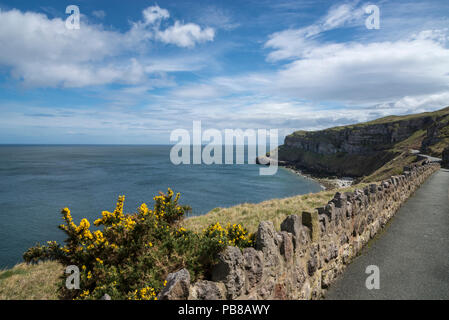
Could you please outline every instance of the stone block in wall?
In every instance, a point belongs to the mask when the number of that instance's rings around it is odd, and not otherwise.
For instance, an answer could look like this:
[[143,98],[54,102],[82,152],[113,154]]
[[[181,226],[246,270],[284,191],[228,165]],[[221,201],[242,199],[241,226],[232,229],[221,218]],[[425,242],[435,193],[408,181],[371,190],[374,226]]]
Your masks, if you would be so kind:
[[323,295],[322,285],[321,280],[322,282],[321,270],[318,270],[316,273],[315,277],[314,277],[310,280],[314,280],[310,283],[312,283],[311,288],[312,290],[311,295],[311,299],[315,300],[320,299]]
[[349,236],[348,238],[349,231],[347,231],[341,235],[340,238],[340,245],[343,245],[349,242]]
[[334,241],[330,241],[322,243],[321,242],[320,249],[321,253],[320,255],[324,261],[324,263],[327,263],[334,259],[338,256],[338,248]]
[[301,290],[299,299],[304,300],[310,300],[312,297],[312,290],[311,285],[309,280],[306,280]]
[[337,192],[334,196],[332,200],[330,201],[334,203],[336,208],[345,208],[347,203],[347,197],[346,193],[343,193]]
[[370,226],[370,238],[373,239],[378,232],[380,228],[380,224],[378,220],[374,221]]
[[300,218],[298,215],[288,215],[281,224],[280,227],[281,231],[285,231],[291,233],[294,237],[299,237],[300,233],[301,226],[302,226]]
[[320,220],[319,216],[318,211],[315,211],[311,212],[303,212],[302,215],[302,224],[310,229],[310,237],[312,242],[318,242],[320,238],[321,229],[320,226]]
[[216,282],[204,280],[202,280],[195,283],[190,289],[190,293],[189,300],[222,300],[226,299],[226,289],[224,284],[220,282]]
[[319,214],[319,218],[320,228],[321,234],[323,235],[327,234],[327,230],[329,222],[328,219],[327,215],[323,214]]
[[284,231],[280,232],[282,239],[280,247],[280,251],[281,255],[283,255],[285,260],[287,263],[291,263],[293,259],[294,251],[293,240],[293,236],[291,233]]
[[350,191],[346,192],[344,194],[347,200],[347,201],[351,202],[353,201],[355,197],[355,193]]
[[244,262],[243,255],[238,247],[228,246],[224,251],[219,254],[218,258],[219,262],[213,267],[212,272],[212,280],[215,281],[223,282],[226,288],[226,295],[228,299],[234,299],[242,294],[245,283],[245,279]]
[[301,290],[307,278],[303,267],[302,266],[297,264],[292,268],[291,277],[292,289],[297,291]]
[[310,241],[310,229],[307,227],[302,225],[302,222],[300,217],[296,215],[289,215],[281,224],[281,231],[289,232],[293,235],[294,243],[293,241],[294,246],[294,250],[299,253],[300,256],[303,256],[307,248],[307,246]]
[[355,256],[361,252],[363,245],[361,239],[355,239],[352,244],[352,255]]
[[317,244],[312,244],[309,254],[307,264],[307,271],[309,276],[313,276],[314,272],[315,273],[319,266],[319,245]]
[[371,212],[370,211],[367,215],[366,220],[366,224],[369,225],[374,221],[374,214]]
[[364,217],[360,217],[358,225],[358,229],[357,231],[360,236],[364,231],[366,226],[366,219]]
[[349,264],[354,256],[353,248],[349,243],[344,245],[343,244],[342,255],[341,253],[342,263],[345,265]]
[[364,231],[365,230],[366,222],[365,218],[361,215],[357,217],[353,221],[351,233],[353,237],[356,237],[357,235],[361,235]]
[[324,268],[321,272],[321,288],[326,289],[330,286],[330,285],[337,277],[339,273],[338,270],[339,270],[338,266],[336,262],[332,262]]
[[263,257],[263,253],[254,249],[255,248],[250,248],[252,247],[243,249],[244,267],[246,275],[246,281],[245,288],[247,293],[252,289],[259,284],[262,279],[263,273],[264,264]]
[[369,195],[370,189],[369,191],[369,186],[367,186],[363,188],[363,191],[365,195]]
[[284,300],[288,299],[288,289],[285,283],[286,282],[279,282],[275,284],[274,288],[273,299],[276,300]]
[[190,292],[190,275],[187,269],[184,268],[174,273],[170,273],[166,278],[167,284],[161,292],[159,293],[158,298],[160,300],[184,300],[188,299]]
[[260,298],[265,300],[270,299],[272,298],[275,286],[275,282],[274,278],[270,277],[268,277],[257,290],[257,294]]
[[297,249],[296,249],[300,257],[303,257],[307,251],[311,242],[311,233],[310,229],[306,226],[302,226],[300,232],[300,237],[296,239],[297,245],[298,243]]
[[348,219],[352,218],[353,214],[353,202],[354,200],[350,201],[348,201],[346,207],[346,213],[345,215],[347,219]]
[[270,267],[279,265],[280,261],[279,241],[277,233],[272,222],[270,221],[262,221],[259,225],[257,233],[255,245],[256,249],[263,252],[264,260],[264,267]]
[[325,207],[324,213],[328,216],[330,222],[334,222],[335,220],[335,204],[331,202],[329,202]]

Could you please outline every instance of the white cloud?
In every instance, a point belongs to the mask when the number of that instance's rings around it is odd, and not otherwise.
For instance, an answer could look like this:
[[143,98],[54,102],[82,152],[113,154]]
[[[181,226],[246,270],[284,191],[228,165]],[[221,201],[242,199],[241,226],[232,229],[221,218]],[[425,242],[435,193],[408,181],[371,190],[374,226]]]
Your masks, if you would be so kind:
[[168,11],[157,6],[153,6],[143,10],[143,16],[144,20],[134,23],[130,33],[131,39],[141,40],[154,39],[167,44],[173,44],[180,47],[192,47],[199,43],[214,40],[215,32],[211,27],[202,28],[198,25],[194,23],[190,23],[184,24],[177,20],[176,20],[174,24],[165,29],[161,29],[161,25],[162,21],[168,19],[170,16]]
[[93,15],[99,19],[103,19],[107,16],[106,15],[105,11],[101,10],[96,10],[92,12],[92,16]]
[[428,95],[406,96],[394,102],[383,104],[376,106],[377,108],[382,109],[394,110],[395,112],[404,113],[424,112],[441,108],[449,105],[449,91]]
[[148,25],[153,24],[161,20],[170,18],[169,17],[169,13],[166,9],[162,9],[158,6],[152,6],[147,8],[143,11],[144,23],[146,25]]
[[176,21],[174,25],[162,31],[158,31],[156,34],[157,39],[161,40],[162,42],[170,44],[174,44],[181,47],[193,47],[196,43],[201,42],[211,41],[214,39],[215,33],[212,28],[207,28],[203,29],[199,26],[193,23],[183,24],[178,21]]
[[[143,12],[143,20],[134,23],[129,31],[124,33],[106,30],[100,25],[90,24],[83,21],[80,30],[70,30],[65,27],[65,21],[59,18],[49,19],[46,15],[32,12],[24,12],[14,9],[0,12],[0,66],[6,66],[14,77],[28,86],[55,87],[80,87],[113,83],[135,84],[144,81],[152,70],[162,71],[163,67],[158,67],[151,63],[144,63],[146,50],[149,41],[159,41],[176,45],[180,47],[192,47],[199,42],[212,41],[214,37],[214,31],[210,28],[203,29],[194,23],[182,24],[177,21],[166,29],[161,31],[159,21],[170,18],[168,11],[157,6],[147,8]],[[136,51],[140,56],[138,61]]]
[[351,4],[346,3],[332,7],[325,16],[312,25],[297,29],[290,29],[275,33],[269,36],[270,39],[265,43],[265,48],[270,48],[274,50],[268,56],[268,61],[277,61],[299,57],[309,52],[313,48],[319,44],[316,38],[322,33],[330,30],[348,25],[353,25],[357,22],[360,23],[363,13],[362,8]]
[[274,77],[273,82],[275,88],[298,98],[314,100],[340,102],[352,104],[368,103],[388,101],[408,96],[438,93],[445,90],[449,90],[449,49],[442,46],[439,41],[416,39],[391,42],[379,42],[366,44],[352,43],[319,45],[310,49],[300,58],[282,68]]
[[437,29],[425,30],[411,36],[412,41],[413,40],[431,40],[441,44],[441,45],[445,45],[449,40],[449,38],[448,34],[449,30],[448,28],[443,28],[445,29]]
[[349,105],[391,105],[405,97],[442,94],[449,91],[449,49],[446,45],[449,39],[447,28],[420,31],[408,36],[393,40],[380,40],[375,36],[373,40],[368,39],[362,42],[349,41],[341,42],[323,41],[323,36],[327,31],[348,26],[360,26],[364,31],[364,5],[350,4],[345,3],[331,8],[325,16],[313,24],[299,29],[289,29],[270,35],[264,47],[272,50],[267,57],[268,61],[279,62],[287,60],[275,73],[267,77],[271,84],[262,90],[269,93],[283,94],[300,99]]
[[200,99],[217,97],[222,96],[224,92],[220,88],[216,86],[209,85],[203,84],[196,84],[194,85],[190,85],[179,88],[172,91],[172,94],[177,97],[191,99]]
[[321,21],[321,30],[324,31],[340,27],[346,24],[356,22],[354,21],[359,21],[363,14],[361,7],[357,7],[353,4],[347,3],[335,6],[330,9],[327,14]]
[[240,25],[240,23],[236,22],[229,11],[221,8],[216,7],[211,5],[212,6],[202,7],[201,11],[197,18],[202,24],[219,29],[228,30],[226,31],[237,29]]

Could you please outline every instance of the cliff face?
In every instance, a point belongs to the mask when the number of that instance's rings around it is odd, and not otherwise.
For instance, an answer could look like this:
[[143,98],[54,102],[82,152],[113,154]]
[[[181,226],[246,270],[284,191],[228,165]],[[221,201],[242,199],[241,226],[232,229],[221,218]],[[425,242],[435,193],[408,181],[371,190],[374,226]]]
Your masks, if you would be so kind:
[[448,147],[443,151],[442,158],[442,165],[444,168],[448,168],[449,170],[449,147]]
[[449,108],[434,112],[400,117],[394,116],[380,119],[365,123],[310,132],[298,131],[286,137],[284,144],[279,149],[279,160],[295,167],[314,174],[361,177],[369,175],[397,157],[410,149],[421,149],[435,156],[441,156],[442,151],[449,143]]

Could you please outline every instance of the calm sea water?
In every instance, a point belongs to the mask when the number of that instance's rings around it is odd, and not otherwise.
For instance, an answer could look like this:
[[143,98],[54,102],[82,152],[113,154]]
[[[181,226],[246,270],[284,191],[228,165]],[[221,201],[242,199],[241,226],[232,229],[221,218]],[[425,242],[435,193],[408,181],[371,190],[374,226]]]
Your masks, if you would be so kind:
[[153,196],[159,191],[165,191],[169,186],[176,192],[181,192],[181,203],[191,205],[193,215],[204,214],[216,207],[226,207],[245,202],[254,203],[269,199],[320,191],[320,186],[316,183],[280,168],[275,176],[260,176],[258,165],[172,165],[169,158],[170,146],[0,146],[0,268],[10,267],[21,261],[23,252],[29,247],[38,242],[44,243],[48,240],[64,241],[63,233],[57,227],[61,222],[60,209],[66,206],[70,208],[76,224],[83,216],[92,221],[101,215],[101,211],[114,209],[118,195],[126,195],[125,212],[132,212],[144,201],[150,206]]

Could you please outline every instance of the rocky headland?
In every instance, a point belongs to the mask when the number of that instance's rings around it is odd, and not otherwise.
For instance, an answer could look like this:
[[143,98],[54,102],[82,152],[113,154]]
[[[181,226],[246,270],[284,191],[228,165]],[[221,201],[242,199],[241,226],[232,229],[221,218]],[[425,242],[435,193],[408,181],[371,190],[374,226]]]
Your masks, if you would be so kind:
[[393,175],[402,174],[402,167],[421,161],[420,157],[410,151],[415,149],[424,154],[436,157],[443,157],[444,150],[449,144],[449,107],[438,111],[404,116],[391,116],[368,122],[316,131],[297,131],[287,136],[283,144],[277,150],[279,164],[298,171],[302,174],[315,178],[327,187],[339,186],[342,178],[349,182],[351,177],[356,182],[366,182],[379,181]]

